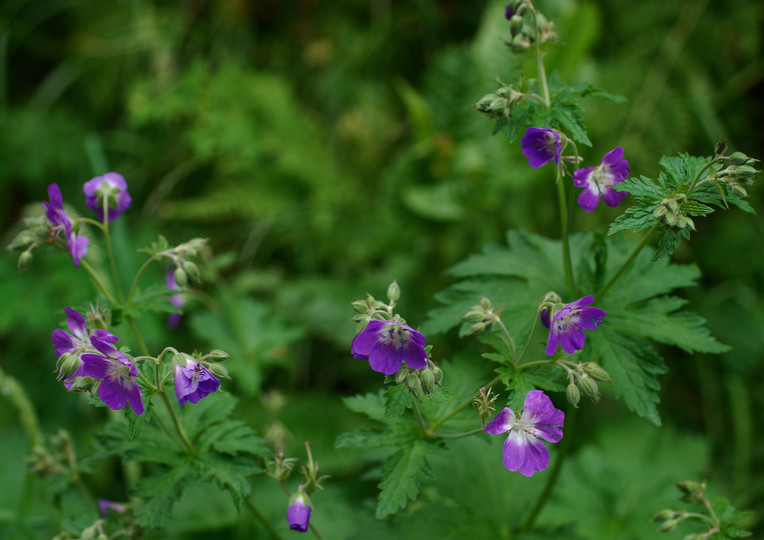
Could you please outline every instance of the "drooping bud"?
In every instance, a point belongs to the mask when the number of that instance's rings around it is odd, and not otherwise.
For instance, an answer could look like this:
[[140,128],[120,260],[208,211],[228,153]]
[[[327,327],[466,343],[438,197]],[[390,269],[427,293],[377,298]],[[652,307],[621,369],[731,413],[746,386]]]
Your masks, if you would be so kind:
[[223,361],[227,359],[231,358],[229,354],[219,349],[214,349],[208,353],[207,358],[218,361]]
[[566,396],[569,403],[575,407],[577,407],[580,400],[581,395],[578,388],[575,383],[570,383],[566,389]]
[[406,384],[410,391],[413,396],[417,399],[421,399],[423,394],[422,389],[422,385],[419,377],[417,373],[412,371],[406,378]]
[[187,275],[189,277],[195,281],[195,282],[199,283],[201,280],[200,272],[198,266],[194,263],[190,261],[185,261],[183,264],[183,269]]
[[726,139],[724,139],[716,143],[715,148],[715,155],[718,156],[723,156],[727,149],[727,143]]
[[730,164],[736,166],[745,165],[749,159],[747,155],[741,152],[737,151],[730,155],[728,159]]
[[434,392],[436,384],[435,381],[435,375],[433,371],[429,369],[422,370],[420,375],[421,385],[423,390],[425,394],[431,394]]
[[599,400],[599,394],[597,384],[590,376],[584,375],[577,383],[578,388],[583,395],[588,398],[596,402],[600,401]]
[[185,288],[187,284],[187,273],[179,266],[174,272],[174,278],[177,285],[181,288]]
[[223,365],[219,363],[211,363],[206,366],[212,374],[216,377],[221,378],[230,379],[227,368]]
[[17,265],[19,271],[26,271],[31,264],[33,260],[33,254],[29,251],[25,251],[20,254]]
[[588,372],[590,376],[597,380],[602,381],[608,381],[612,380],[608,372],[604,369],[598,364],[593,362],[588,362],[585,366],[585,368]]

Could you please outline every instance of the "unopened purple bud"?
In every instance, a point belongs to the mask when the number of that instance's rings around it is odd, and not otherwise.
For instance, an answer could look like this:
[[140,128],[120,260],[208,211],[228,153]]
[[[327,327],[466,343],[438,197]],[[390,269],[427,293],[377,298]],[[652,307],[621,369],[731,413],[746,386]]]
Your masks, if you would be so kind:
[[308,531],[309,523],[312,510],[308,496],[303,492],[299,491],[290,498],[287,513],[287,519],[290,529],[303,533]]

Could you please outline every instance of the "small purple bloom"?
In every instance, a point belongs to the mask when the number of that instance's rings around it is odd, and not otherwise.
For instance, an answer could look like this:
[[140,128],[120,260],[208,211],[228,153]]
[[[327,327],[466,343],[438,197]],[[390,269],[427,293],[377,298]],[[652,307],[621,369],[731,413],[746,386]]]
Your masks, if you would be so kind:
[[571,354],[583,348],[585,340],[584,330],[592,330],[598,327],[606,315],[605,311],[596,307],[586,307],[595,301],[593,296],[589,295],[566,305],[559,311],[555,312],[551,323],[546,350],[546,354],[550,356],[554,355],[560,344],[566,353]]
[[125,506],[105,499],[99,498],[98,505],[99,505],[99,509],[104,518],[108,518],[108,509],[112,509],[118,513],[123,513],[125,510]]
[[624,151],[622,147],[617,147],[605,155],[600,165],[596,167],[586,167],[575,171],[573,175],[574,186],[585,189],[581,192],[577,202],[586,212],[591,212],[596,208],[601,197],[607,205],[614,207],[618,205],[622,199],[626,197],[627,193],[617,191],[612,187],[626,179],[630,173],[628,161],[623,159]]
[[70,389],[74,377],[81,376],[82,363],[81,358],[82,354],[90,352],[96,352],[90,341],[90,337],[94,336],[105,342],[113,343],[118,341],[118,337],[105,330],[97,329],[88,330],[86,320],[83,316],[67,306],[65,309],[67,324],[72,333],[59,329],[53,330],[51,337],[57,359],[67,353],[79,359],[79,367],[72,375],[64,379],[65,386]]
[[505,6],[505,17],[507,20],[511,19],[514,13],[514,12],[511,8],[511,3]]
[[290,503],[287,510],[287,520],[291,530],[295,530],[302,533],[307,532],[309,526],[309,522],[311,514],[311,507],[307,495],[300,491],[290,498]]
[[503,464],[509,471],[518,471],[529,478],[537,471],[543,471],[548,467],[550,456],[547,447],[537,438],[541,438],[554,444],[563,438],[562,428],[564,421],[564,412],[555,408],[548,396],[538,389],[528,392],[525,400],[523,411],[519,418],[508,406],[485,426],[484,432],[494,435],[510,432],[503,446]]
[[185,366],[176,362],[174,369],[176,395],[181,406],[187,402],[196,403],[200,400],[208,395],[217,391],[220,385],[220,381],[206,368],[199,363],[190,358],[186,358]]
[[[171,290],[181,290],[175,279],[172,267],[169,267],[165,274],[165,280],[167,288]],[[182,308],[185,303],[185,298],[183,294],[174,294],[169,297],[170,302],[177,308]],[[168,319],[167,324],[170,329],[175,329],[178,325],[182,315],[181,313],[170,313]]]
[[529,159],[529,165],[533,168],[538,168],[554,159],[556,165],[559,165],[559,159],[562,148],[560,136],[556,131],[548,128],[541,128],[529,127],[521,140],[522,153]]
[[422,334],[408,326],[399,322],[372,320],[367,325],[362,332],[357,335],[352,342],[351,353],[355,359],[368,360],[373,370],[388,375],[396,373],[400,368],[404,360],[409,368],[420,369],[426,367],[427,354],[424,349],[427,340]]
[[122,410],[128,403],[135,414],[140,415],[145,411],[140,388],[135,380],[139,375],[136,367],[128,358],[109,343],[94,336],[90,338],[91,343],[100,354],[82,354],[83,364],[78,371],[79,375],[101,380],[98,391],[100,399],[110,408],[114,410]]
[[104,197],[107,201],[107,207],[108,217],[110,222],[120,216],[124,211],[128,209],[131,203],[131,197],[127,190],[127,183],[123,176],[114,172],[110,172],[98,177],[94,177],[83,185],[83,190],[86,196],[86,205],[97,214],[100,220],[104,222]]
[[48,193],[50,202],[42,202],[46,209],[46,216],[56,234],[63,230],[68,249],[74,261],[74,267],[79,267],[79,259],[86,255],[89,241],[87,237],[83,236],[78,236],[73,230],[73,225],[71,221],[63,208],[63,201],[60,189],[56,183],[48,185]]

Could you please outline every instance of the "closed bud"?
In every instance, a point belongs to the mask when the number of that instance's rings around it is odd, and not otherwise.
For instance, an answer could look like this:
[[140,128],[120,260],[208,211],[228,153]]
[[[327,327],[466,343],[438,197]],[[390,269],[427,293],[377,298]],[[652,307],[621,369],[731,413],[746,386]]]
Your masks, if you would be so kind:
[[740,165],[735,170],[735,177],[745,179],[751,178],[758,172],[756,169],[748,165]]
[[577,407],[580,400],[580,392],[578,388],[575,384],[572,383],[567,386],[566,391],[566,396],[569,403],[576,407]]
[[485,316],[485,312],[472,310],[462,317],[469,322],[480,322],[484,320]]
[[728,159],[730,164],[736,166],[743,165],[747,163],[749,159],[748,156],[743,153],[738,151],[730,155]]
[[653,522],[670,520],[673,519],[676,512],[670,509],[664,509],[655,514],[651,520]]
[[522,16],[517,15],[513,15],[509,22],[510,34],[513,36],[520,34],[522,32],[524,23]]
[[33,258],[31,251],[23,251],[19,257],[18,262],[18,271],[24,271],[32,264]]
[[702,501],[704,496],[703,494],[706,488],[706,483],[704,482],[700,483],[692,481],[683,481],[675,483],[683,494],[681,498],[682,501],[687,502]]
[[663,205],[658,205],[655,209],[653,213],[653,217],[658,220],[661,220],[663,217],[668,211],[668,209]]
[[405,382],[406,381],[409,374],[409,370],[406,368],[402,368],[404,369],[401,369],[396,373],[395,378],[396,384],[401,384]]
[[223,365],[218,363],[211,363],[206,366],[212,374],[217,377],[220,378],[230,379],[227,368]]
[[694,231],[695,229],[694,221],[690,218],[681,214],[677,216],[677,226],[681,229],[688,228]]
[[187,275],[189,277],[196,282],[199,283],[201,280],[200,272],[198,266],[194,263],[190,261],[185,261],[183,264],[183,268]]
[[93,526],[88,527],[81,532],[80,540],[96,540],[97,538],[98,532],[95,525],[91,525]]
[[425,394],[431,394],[435,389],[436,384],[435,381],[435,374],[430,370],[422,370],[420,378],[422,387]]
[[432,371],[433,371],[435,378],[435,382],[437,385],[441,385],[443,378],[443,373],[442,371],[438,366],[434,367]]
[[208,353],[207,357],[213,360],[222,361],[231,358],[229,354],[219,349],[214,349]]
[[665,223],[670,226],[676,226],[678,222],[677,217],[674,213],[672,213],[668,212],[664,214],[663,219],[664,223]]
[[466,336],[475,334],[480,333],[487,327],[487,324],[482,322],[478,322],[471,325],[464,334]]
[[725,139],[716,143],[715,148],[715,155],[717,156],[721,156],[726,152],[727,148],[727,143],[726,139]]
[[748,195],[747,190],[743,187],[737,184],[732,186],[732,191],[738,195],[742,197],[747,197]]
[[181,288],[185,288],[187,284],[187,275],[183,268],[178,267],[174,272],[174,278],[177,285]]
[[675,530],[679,522],[679,521],[675,519],[671,519],[663,522],[657,529],[658,532],[669,532]]
[[396,302],[399,300],[401,292],[399,286],[395,280],[387,287],[387,295],[388,299],[392,302]]
[[587,364],[587,370],[590,376],[597,380],[602,381],[608,381],[612,380],[608,372],[605,370],[598,364],[591,362]]
[[417,399],[421,399],[422,395],[422,387],[419,376],[414,371],[408,374],[406,381],[406,384],[410,391],[413,396]]
[[59,360],[59,379],[67,379],[71,377],[76,371],[80,365],[80,359],[76,356],[65,352]]
[[584,375],[577,383],[578,388],[583,395],[588,398],[596,402],[599,401],[599,396],[597,384],[590,376]]

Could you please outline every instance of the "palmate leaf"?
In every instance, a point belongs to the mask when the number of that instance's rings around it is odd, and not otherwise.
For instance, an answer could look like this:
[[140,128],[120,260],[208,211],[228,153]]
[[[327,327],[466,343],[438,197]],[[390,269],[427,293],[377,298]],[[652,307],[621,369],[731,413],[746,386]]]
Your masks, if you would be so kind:
[[135,494],[145,500],[144,504],[136,511],[136,516],[140,524],[147,529],[157,528],[161,526],[164,519],[171,517],[174,504],[181,496],[187,484],[193,477],[193,466],[189,460],[181,459],[171,468],[163,470],[143,479],[136,487]]
[[[681,309],[685,301],[666,295],[677,288],[694,285],[700,274],[696,266],[672,264],[666,260],[652,261],[650,249],[644,249],[605,296],[596,300],[594,305],[605,310],[607,317],[598,329],[588,332],[582,358],[600,362],[611,375],[616,395],[624,400],[629,409],[657,424],[660,420],[657,409],[659,384],[656,376],[666,371],[666,365],[649,343],[654,341],[677,346],[689,352],[719,353],[728,349],[708,334],[702,318]],[[508,247],[492,246],[452,268],[449,273],[464,278],[435,297],[445,305],[432,311],[424,332],[446,331],[461,323],[461,315],[483,295],[491,299],[495,307],[504,303],[502,318],[517,343],[523,343],[527,338],[536,316],[538,303],[547,291],[557,291],[567,303],[589,294],[596,294],[603,279],[606,283],[619,269],[635,249],[635,242],[620,236],[608,237],[603,244],[593,236],[572,236],[571,253],[578,292],[575,298],[568,298],[563,273],[560,242],[513,230],[508,235]],[[548,375],[540,373],[517,374],[515,382],[510,372],[502,371],[504,382],[513,392],[509,402],[519,404],[529,389],[546,387],[537,377]],[[552,390],[559,382],[551,375],[546,389]],[[505,354],[499,353],[493,360],[503,363]],[[543,331],[539,339],[547,338]]]
[[406,507],[409,500],[413,500],[418,496],[421,480],[432,478],[432,474],[427,462],[426,455],[432,445],[421,439],[416,439],[410,444],[400,449],[387,459],[382,469],[383,479],[379,485],[380,492],[376,514],[377,519],[382,519]]

